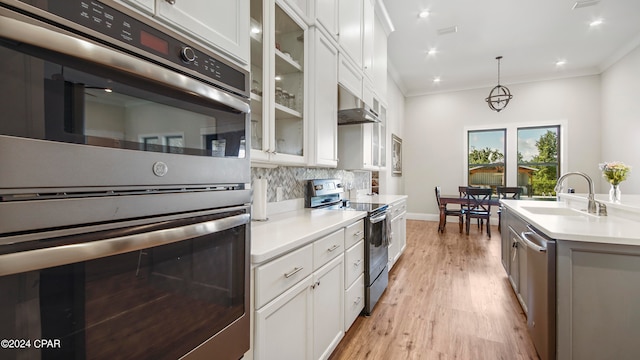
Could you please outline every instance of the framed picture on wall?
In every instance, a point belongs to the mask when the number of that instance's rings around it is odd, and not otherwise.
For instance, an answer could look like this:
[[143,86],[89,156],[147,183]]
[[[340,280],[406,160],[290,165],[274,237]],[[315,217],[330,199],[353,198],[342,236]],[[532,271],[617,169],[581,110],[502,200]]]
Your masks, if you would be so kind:
[[402,139],[394,134],[392,134],[392,176],[402,176]]

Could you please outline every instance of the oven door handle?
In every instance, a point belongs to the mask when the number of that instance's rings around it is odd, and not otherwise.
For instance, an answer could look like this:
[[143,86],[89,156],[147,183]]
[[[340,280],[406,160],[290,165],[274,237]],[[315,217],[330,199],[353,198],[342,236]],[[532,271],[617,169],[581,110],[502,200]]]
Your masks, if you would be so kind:
[[24,22],[5,16],[0,16],[0,37],[16,41],[97,64],[149,80],[160,83],[189,94],[195,95],[206,100],[221,103],[240,112],[248,113],[250,109],[248,102],[235,97],[225,92],[207,84],[158,65],[88,41],[36,25]]
[[369,220],[371,224],[374,224],[382,221],[386,219],[387,215],[387,213],[385,212],[380,215],[370,217]]
[[250,214],[241,214],[224,218],[177,227],[95,241],[33,250],[0,255],[0,276],[8,275],[70,264],[100,258],[160,246],[212,234],[250,223]]

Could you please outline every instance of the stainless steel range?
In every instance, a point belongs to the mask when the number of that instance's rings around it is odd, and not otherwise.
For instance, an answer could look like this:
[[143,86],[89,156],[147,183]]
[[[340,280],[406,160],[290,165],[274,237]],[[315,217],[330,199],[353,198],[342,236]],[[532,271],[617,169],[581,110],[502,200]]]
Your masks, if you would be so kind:
[[305,207],[310,208],[353,211],[366,211],[368,214],[365,220],[365,305],[363,313],[369,316],[388,285],[388,230],[390,225],[387,218],[388,204],[354,202],[344,199],[344,188],[340,179],[316,179],[307,181],[307,189],[305,197]]

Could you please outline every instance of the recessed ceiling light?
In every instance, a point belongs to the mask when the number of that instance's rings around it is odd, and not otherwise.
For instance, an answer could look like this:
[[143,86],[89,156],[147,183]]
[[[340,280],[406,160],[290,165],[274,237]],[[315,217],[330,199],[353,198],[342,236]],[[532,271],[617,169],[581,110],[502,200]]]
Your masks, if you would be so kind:
[[436,54],[437,53],[437,49],[435,48],[430,48],[427,53],[430,56],[432,56]]
[[274,79],[274,80],[279,81],[283,80],[281,79],[283,78],[279,75],[276,75]]
[[262,30],[260,28],[256,27],[252,27],[251,29],[251,33],[256,34],[258,34],[262,32]]
[[602,24],[603,22],[603,20],[601,19],[595,19],[597,20],[593,20],[589,25],[591,27],[596,27]]
[[433,82],[436,83],[437,83],[441,82],[441,78],[438,76],[437,76],[433,78]]
[[424,10],[422,11],[417,15],[421,18],[427,18],[429,16],[430,12],[428,10]]
[[559,59],[561,60],[556,61],[555,65],[558,66],[564,66],[566,64],[566,60],[562,59]]

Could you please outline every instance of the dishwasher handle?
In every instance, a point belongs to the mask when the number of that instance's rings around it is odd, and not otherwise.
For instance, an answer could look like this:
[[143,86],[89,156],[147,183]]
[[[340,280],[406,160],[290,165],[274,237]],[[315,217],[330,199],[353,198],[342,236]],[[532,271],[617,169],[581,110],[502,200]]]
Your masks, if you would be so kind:
[[532,231],[527,231],[525,232],[521,232],[520,237],[521,235],[521,238],[524,242],[529,248],[538,252],[547,252],[547,247],[544,247],[537,244],[531,240],[530,241],[529,236],[538,236],[539,238],[539,235]]

